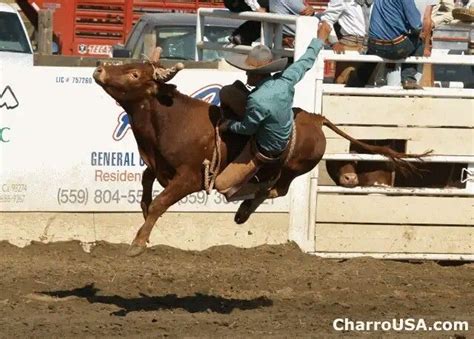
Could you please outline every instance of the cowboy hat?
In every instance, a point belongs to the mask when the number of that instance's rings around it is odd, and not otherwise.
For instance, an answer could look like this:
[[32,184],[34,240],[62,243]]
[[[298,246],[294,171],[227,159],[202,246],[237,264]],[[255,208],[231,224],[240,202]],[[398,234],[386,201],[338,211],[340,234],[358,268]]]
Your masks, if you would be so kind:
[[474,8],[472,4],[470,8],[454,8],[452,12],[453,18],[459,20],[463,22],[474,22]]
[[229,56],[226,60],[229,64],[242,70],[250,72],[261,73],[269,73],[281,71],[284,69],[288,61],[288,58],[278,58],[273,55],[271,51],[267,46],[263,45],[257,45],[252,49],[248,55],[236,54]]

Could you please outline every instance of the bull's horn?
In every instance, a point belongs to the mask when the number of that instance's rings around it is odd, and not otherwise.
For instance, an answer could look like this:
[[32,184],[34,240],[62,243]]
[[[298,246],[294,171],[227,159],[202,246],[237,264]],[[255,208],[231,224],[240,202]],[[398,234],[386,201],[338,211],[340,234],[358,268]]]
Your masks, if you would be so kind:
[[154,63],[157,63],[159,60],[162,52],[162,48],[160,47],[156,47],[153,51],[151,55],[150,61]]
[[180,70],[184,69],[184,65],[182,63],[178,63],[173,66],[173,67],[166,69],[156,69],[153,76],[156,81],[167,82],[171,80]]

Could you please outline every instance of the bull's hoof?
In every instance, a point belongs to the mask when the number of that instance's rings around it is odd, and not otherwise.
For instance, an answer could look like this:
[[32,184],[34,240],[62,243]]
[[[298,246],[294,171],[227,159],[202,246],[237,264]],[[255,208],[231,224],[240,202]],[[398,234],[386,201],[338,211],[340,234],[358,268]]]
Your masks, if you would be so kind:
[[126,253],[127,256],[131,257],[135,257],[140,255],[145,252],[146,248],[146,245],[143,245],[131,244]]

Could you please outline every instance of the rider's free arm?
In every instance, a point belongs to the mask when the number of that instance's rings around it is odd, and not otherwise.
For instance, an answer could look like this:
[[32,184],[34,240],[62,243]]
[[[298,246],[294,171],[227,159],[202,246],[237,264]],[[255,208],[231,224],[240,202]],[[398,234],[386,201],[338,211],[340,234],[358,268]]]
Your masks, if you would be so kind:
[[[291,65],[285,70],[284,70],[279,78],[280,84],[284,86],[293,86],[302,79],[304,75],[314,64],[316,57],[323,45],[322,41],[318,39],[313,39],[309,45],[307,50],[300,59]],[[232,120],[228,122],[228,129],[233,132],[238,134],[253,135],[256,133],[260,124],[266,117],[264,110],[258,104],[257,100],[255,100],[250,96],[247,102],[245,118],[241,121],[234,121]]]
[[319,39],[313,38],[308,47],[305,53],[295,62],[282,72],[280,79],[286,80],[291,86],[295,86],[304,76],[307,71],[311,69],[314,63],[319,52],[323,46],[323,41]]

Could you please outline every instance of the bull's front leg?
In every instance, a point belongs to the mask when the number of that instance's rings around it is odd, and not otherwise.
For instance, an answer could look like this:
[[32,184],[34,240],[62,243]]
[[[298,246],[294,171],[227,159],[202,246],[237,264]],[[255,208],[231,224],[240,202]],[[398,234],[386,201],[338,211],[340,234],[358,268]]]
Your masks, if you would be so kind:
[[142,177],[142,190],[141,207],[143,214],[145,221],[148,215],[148,210],[150,205],[152,201],[152,196],[153,184],[155,180],[155,175],[153,171],[153,170],[148,167],[144,170]]
[[189,171],[177,173],[160,194],[153,199],[148,208],[148,213],[142,226],[139,230],[127,253],[128,256],[136,256],[144,252],[152,230],[158,218],[171,206],[186,196],[192,193],[200,190],[201,186],[200,177]]

